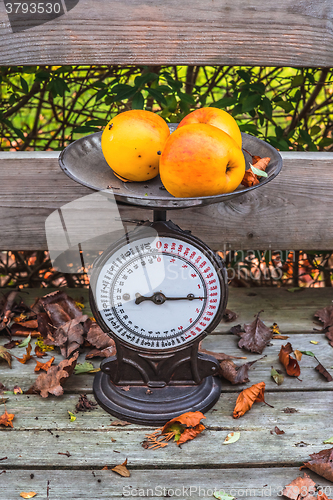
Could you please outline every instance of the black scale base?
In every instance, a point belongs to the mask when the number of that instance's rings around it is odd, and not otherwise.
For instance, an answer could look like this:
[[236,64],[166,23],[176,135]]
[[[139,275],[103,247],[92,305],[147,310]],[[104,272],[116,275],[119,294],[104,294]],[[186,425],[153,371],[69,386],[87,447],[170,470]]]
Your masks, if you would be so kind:
[[163,425],[169,420],[178,416],[183,413],[191,411],[198,411],[205,412],[212,408],[219,398],[221,392],[222,382],[216,377],[210,376],[204,379],[200,385],[190,386],[168,386],[161,388],[156,388],[150,389],[146,386],[131,386],[128,391],[123,390],[122,386],[113,384],[108,374],[100,372],[95,376],[93,388],[95,397],[97,401],[105,410],[121,420],[125,420],[133,423],[147,425]]

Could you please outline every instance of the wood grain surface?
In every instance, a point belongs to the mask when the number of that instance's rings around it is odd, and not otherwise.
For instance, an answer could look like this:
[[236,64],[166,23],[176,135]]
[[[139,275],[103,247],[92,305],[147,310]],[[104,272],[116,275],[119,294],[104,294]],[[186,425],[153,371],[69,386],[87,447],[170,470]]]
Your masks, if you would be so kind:
[[77,5],[62,16],[35,27],[34,16],[22,16],[18,22],[14,20],[15,30],[13,34],[4,5],[6,1],[0,3],[0,42],[1,46],[0,65],[69,64],[186,64],[231,65],[302,66],[328,67],[333,65],[331,18],[333,14],[333,4],[324,0],[282,0],[278,2],[271,0],[211,0],[203,2],[199,0],[164,0],[127,0],[123,2],[116,0],[80,0]]
[[[300,249],[307,250],[314,249],[331,250],[333,246],[333,204],[332,200],[333,184],[332,168],[333,162],[333,153],[291,153],[282,153],[284,165],[278,177],[266,186],[227,202],[201,208],[169,211],[167,216],[184,229],[189,229],[215,250],[240,249],[265,249],[269,250]],[[0,174],[1,182],[0,205],[0,249],[19,250],[46,249],[45,220],[56,209],[70,202],[94,192],[69,179],[60,169],[57,160],[57,153],[10,153],[0,152]],[[142,220],[152,219],[152,211],[123,206],[119,206],[121,217]]]

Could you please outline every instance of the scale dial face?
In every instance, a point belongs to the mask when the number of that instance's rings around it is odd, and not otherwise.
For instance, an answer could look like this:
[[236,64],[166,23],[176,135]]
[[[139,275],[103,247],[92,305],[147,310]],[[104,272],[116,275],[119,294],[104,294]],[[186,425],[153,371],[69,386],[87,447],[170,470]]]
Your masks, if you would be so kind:
[[97,268],[97,278],[92,289],[97,309],[102,320],[115,336],[130,345],[150,350],[161,350],[174,348],[192,341],[205,331],[211,331],[212,324],[221,311],[222,287],[223,282],[218,265],[201,250],[200,246],[177,237],[160,235],[153,237],[143,237],[127,243],[109,254]]

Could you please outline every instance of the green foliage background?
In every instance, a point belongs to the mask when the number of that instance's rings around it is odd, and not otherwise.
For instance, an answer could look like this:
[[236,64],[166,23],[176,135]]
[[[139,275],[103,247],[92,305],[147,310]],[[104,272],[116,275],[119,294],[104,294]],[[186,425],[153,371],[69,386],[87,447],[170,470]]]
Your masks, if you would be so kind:
[[159,67],[81,66],[38,66],[34,67],[0,67],[0,150],[59,150],[80,136],[102,129],[113,116],[122,111],[130,109],[142,109],[153,110],[170,122],[178,122],[187,114],[199,106],[214,106],[229,111],[235,118],[243,131],[264,139],[280,150],[307,150],[312,151],[333,149],[332,129],[333,125],[333,70],[313,68],[283,68],[216,66]]

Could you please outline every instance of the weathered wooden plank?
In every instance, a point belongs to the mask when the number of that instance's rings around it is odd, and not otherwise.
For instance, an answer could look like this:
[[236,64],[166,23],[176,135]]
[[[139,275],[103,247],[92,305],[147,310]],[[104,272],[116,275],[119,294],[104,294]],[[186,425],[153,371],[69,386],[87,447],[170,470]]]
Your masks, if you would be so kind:
[[[7,429],[1,432],[0,453],[8,458],[1,466],[25,468],[28,463],[33,468],[45,467],[68,468],[90,468],[121,464],[127,457],[129,468],[160,468],[215,467],[220,468],[236,466],[240,468],[250,466],[298,466],[308,459],[310,453],[316,453],[325,448],[322,441],[327,438],[327,429],[321,429],[320,419],[311,429],[293,428],[285,428],[285,435],[270,434],[270,430],[274,429],[276,422],[261,430],[245,430],[241,432],[241,438],[231,446],[224,447],[223,443],[227,435],[227,431],[207,430],[193,441],[179,448],[173,443],[166,448],[155,450],[142,449],[142,443],[145,438],[145,431],[127,430],[80,431],[65,431],[59,430],[55,433],[44,430],[15,432]],[[303,441],[307,446],[298,446]],[[70,457],[64,455],[69,451]]]
[[[249,374],[250,383],[252,384],[264,381],[268,391],[311,391],[316,390],[329,391],[333,389],[333,382],[329,383],[314,369],[317,363],[312,357],[304,356],[300,362],[301,370],[300,381],[294,377],[286,376],[284,382],[280,387],[276,385],[270,375],[271,366],[284,369],[278,359],[278,354],[282,345],[291,340],[294,350],[312,350],[325,367],[333,374],[333,351],[323,334],[313,335],[305,335],[299,334],[284,341],[273,339],[270,346],[266,347],[264,351],[265,357],[252,367]],[[17,384],[25,391],[32,385],[38,374],[34,372],[35,363],[32,359],[26,364],[22,365],[14,357],[11,370],[3,361],[0,365],[0,380],[10,390]],[[260,355],[250,353],[237,347],[238,337],[231,335],[210,335],[204,341],[203,345],[206,349],[217,352],[223,352],[230,355],[239,356],[246,356],[247,360],[235,360],[236,364],[240,364],[260,358]],[[65,392],[85,393],[92,393],[93,374],[72,375],[65,386]],[[244,384],[236,387],[225,380],[223,387],[223,392],[238,392],[250,384]],[[22,357],[24,350],[17,348],[10,351],[17,356]],[[60,354],[55,353],[55,364],[63,359]],[[84,362],[85,353],[80,355],[79,362]],[[320,342],[317,346],[309,342],[314,339]],[[100,362],[94,359],[94,364],[97,368]]]
[[[285,334],[294,333],[312,333],[313,328],[321,330],[321,324],[314,320],[314,314],[317,310],[330,305],[333,299],[333,290],[329,288],[305,288],[301,291],[292,293],[284,288],[237,288],[229,287],[228,308],[237,314],[236,320],[228,323],[222,321],[213,333],[227,333],[233,325],[239,324],[250,323],[256,313],[262,310],[261,318],[269,327],[275,322],[279,325],[281,333]],[[84,313],[91,315],[87,289],[73,289],[65,288],[68,295],[85,304]],[[30,306],[36,299],[56,289],[24,289],[19,295]],[[0,293],[6,292],[0,288]],[[315,330],[313,334],[319,333]]]
[[[333,226],[332,196],[333,184],[332,169],[333,153],[283,153],[284,167],[277,179],[261,189],[227,202],[197,209],[177,210],[168,213],[169,217],[182,228],[190,230],[215,250],[240,249],[269,249],[273,250],[296,249],[325,249],[329,250],[333,248],[333,233],[327,229]],[[81,186],[70,179],[59,169],[54,152],[38,155],[36,160],[31,152],[21,152],[12,157],[12,153],[0,153],[0,172],[2,188],[0,198],[0,219],[1,223],[0,248],[5,250],[24,249],[46,249],[45,220],[50,213],[69,202],[91,193],[89,189]],[[119,206],[121,215],[126,218],[147,219],[152,217],[151,211]]]
[[[294,479],[303,473],[299,471],[297,467],[275,468],[244,468],[240,471],[235,469],[174,470],[133,470],[130,478],[123,478],[109,471],[53,470],[44,471],[38,470],[7,470],[0,481],[1,486],[0,495],[0,500],[6,500],[19,497],[20,492],[32,490],[38,492],[38,498],[47,499],[47,485],[49,480],[50,498],[80,500],[104,499],[124,497],[133,497],[145,496],[153,499],[158,498],[172,497],[189,498],[196,500],[206,498],[213,498],[211,492],[224,490],[228,494],[233,493],[236,497],[265,498],[276,500],[281,498],[281,490]],[[328,497],[332,495],[333,490],[332,483],[309,471],[305,471],[317,483],[322,487]]]
[[[278,393],[265,391],[265,399],[272,407],[261,404],[255,404],[251,410],[243,417],[237,420],[233,419],[232,414],[238,394],[228,394],[222,393],[220,399],[211,410],[206,413],[206,419],[203,423],[207,429],[230,432],[234,430],[242,431],[263,431],[264,436],[267,429],[273,429],[276,424],[286,432],[297,429],[306,431],[310,434],[313,427],[319,423],[324,434],[329,438],[332,434],[331,430],[333,406],[333,394],[322,391]],[[121,431],[125,432],[135,430],[139,432],[147,430],[146,426],[132,424],[125,427],[110,426],[111,422],[117,419],[99,407],[89,412],[76,412],[75,407],[79,399],[77,394],[65,394],[64,396],[43,398],[37,395],[25,395],[9,396],[6,406],[8,411],[15,414],[14,427],[14,432],[46,430],[55,434],[59,431]],[[73,423],[69,418],[68,411],[74,412],[77,418]],[[298,411],[294,413],[285,413],[284,411],[288,407]],[[7,432],[1,425],[0,432]],[[93,395],[88,398],[94,400]]]
[[[281,499],[281,490],[294,479],[303,473],[296,467],[277,467],[275,468],[255,468],[227,469],[150,470],[132,470],[130,478],[123,478],[110,471],[52,470],[42,471],[37,469],[19,470],[8,470],[0,478],[0,500],[19,498],[20,492],[33,490],[39,493],[36,498],[47,499],[47,485],[49,481],[50,499],[92,500],[99,499],[105,500],[127,496],[133,498],[141,496],[152,498],[178,497],[184,499],[188,497],[194,500],[205,498],[213,498],[211,492],[222,490],[239,498],[269,498],[273,500]],[[328,497],[332,496],[333,490],[332,483],[306,469],[312,479],[321,486]]]
[[309,0],[296,3],[289,0],[282,0],[278,4],[272,0],[264,2],[259,0],[235,1],[220,0],[203,4],[198,0],[177,2],[173,0],[163,2],[136,0],[123,2],[100,0],[93,5],[87,0],[72,2],[66,0],[67,12],[61,17],[54,15],[57,19],[38,25],[41,16],[34,14],[20,15],[20,20],[11,15],[13,34],[4,6],[0,10],[0,42],[2,47],[0,65],[43,64],[153,64],[183,64],[297,66],[333,66],[333,60],[331,48],[332,36],[330,25],[332,6],[323,0],[313,3]]

